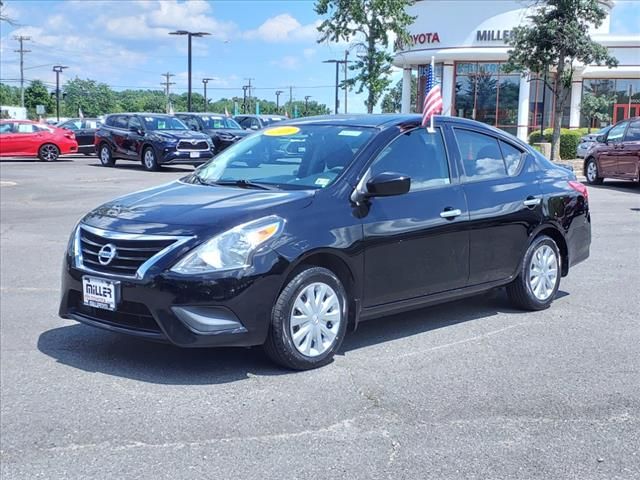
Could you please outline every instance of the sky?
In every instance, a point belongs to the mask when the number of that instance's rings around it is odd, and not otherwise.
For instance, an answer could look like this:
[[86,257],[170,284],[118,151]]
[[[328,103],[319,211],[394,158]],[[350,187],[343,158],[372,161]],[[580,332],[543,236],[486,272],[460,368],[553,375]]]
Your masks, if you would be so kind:
[[[25,80],[40,79],[55,88],[55,74],[50,70],[53,64],[67,65],[62,80],[76,77],[93,79],[106,83],[115,89],[136,88],[162,89],[162,72],[174,73],[172,92],[182,93],[187,90],[187,37],[171,36],[169,32],[178,29],[210,32],[212,36],[193,39],[193,90],[202,93],[202,77],[214,78],[208,82],[208,98],[242,96],[242,86],[251,78],[255,96],[275,100],[275,90],[286,90],[281,99],[288,98],[289,86],[293,86],[293,100],[308,96],[333,108],[335,72],[334,64],[323,64],[323,60],[343,57],[347,44],[317,44],[319,19],[310,0],[224,0],[220,1],[142,0],[4,0],[3,13],[16,21],[17,25],[0,24],[0,81],[16,85],[19,78],[19,56],[14,35],[26,35],[32,37],[24,46],[32,52],[25,54]],[[640,23],[640,0],[617,0],[612,16],[611,34],[637,33]],[[349,112],[365,112],[364,96],[350,92]],[[393,81],[400,79],[402,73],[396,70]]]

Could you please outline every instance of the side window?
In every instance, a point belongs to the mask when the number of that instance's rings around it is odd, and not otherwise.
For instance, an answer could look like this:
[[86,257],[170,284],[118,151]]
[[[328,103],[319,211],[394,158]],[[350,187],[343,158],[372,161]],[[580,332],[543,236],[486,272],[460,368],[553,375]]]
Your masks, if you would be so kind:
[[82,128],[91,129],[96,129],[98,126],[96,121],[92,120],[85,120],[83,123]]
[[198,121],[195,117],[186,116],[184,117],[179,117],[187,126],[189,129],[199,131],[200,127]]
[[499,141],[500,147],[508,175],[511,176],[515,175],[519,170],[522,162],[524,158],[523,152],[522,151],[503,141]]
[[260,129],[261,127],[259,120],[255,118],[251,118],[250,128]]
[[635,121],[630,123],[629,127],[627,130],[624,140],[629,142],[634,141],[640,141],[640,121]]
[[117,128],[126,129],[127,127],[128,121],[127,117],[122,115],[117,115],[119,116],[114,117],[112,123],[113,121],[112,125]]
[[455,128],[454,130],[464,168],[466,179],[473,181],[505,177],[507,173],[499,145],[498,140],[490,136],[483,134],[462,129]]
[[81,122],[69,121],[60,125],[60,128],[63,128],[74,131],[78,130],[80,128],[78,124]]
[[624,122],[614,126],[609,132],[607,138],[607,142],[621,142],[628,122]]
[[241,117],[237,120],[243,129],[244,128],[249,128],[250,124],[250,118],[246,117]]
[[394,172],[406,175],[411,178],[411,191],[416,191],[431,187],[450,183],[450,177],[446,152],[442,136],[441,130],[437,129],[436,133],[430,134],[424,129],[415,129],[396,138],[382,151],[370,167],[370,173],[371,177],[384,172]]
[[30,124],[18,123],[17,126],[16,133],[23,134],[29,134],[35,132],[34,125]]
[[13,125],[12,123],[2,123],[4,124],[0,124],[0,134],[8,134],[12,133]]
[[142,130],[142,124],[140,120],[135,116],[131,116],[129,119],[127,128],[134,128]]

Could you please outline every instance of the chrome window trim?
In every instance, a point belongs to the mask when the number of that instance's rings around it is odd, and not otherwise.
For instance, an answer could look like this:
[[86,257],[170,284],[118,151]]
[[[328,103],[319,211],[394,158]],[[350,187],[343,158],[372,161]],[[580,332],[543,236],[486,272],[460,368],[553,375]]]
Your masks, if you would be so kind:
[[[193,236],[171,236],[163,235],[133,234],[106,230],[82,224],[79,224],[75,231],[74,244],[74,267],[79,270],[100,276],[104,276],[112,278],[123,278],[141,280],[152,265],[163,256],[176,249],[195,237]],[[98,271],[84,265],[83,261],[80,237],[81,228],[91,233],[108,239],[123,240],[174,240],[174,242],[158,252],[143,263],[138,269],[134,275],[119,274],[109,273]]]

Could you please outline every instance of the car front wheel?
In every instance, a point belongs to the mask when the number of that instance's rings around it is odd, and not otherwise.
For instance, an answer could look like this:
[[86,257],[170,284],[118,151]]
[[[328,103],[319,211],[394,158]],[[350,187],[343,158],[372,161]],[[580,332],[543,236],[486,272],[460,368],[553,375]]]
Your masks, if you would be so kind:
[[50,162],[55,161],[59,158],[60,152],[59,148],[53,144],[43,144],[39,149],[38,154],[38,158],[42,161]]
[[597,164],[594,158],[588,158],[585,168],[585,175],[588,183],[592,185],[598,185],[602,184],[603,180],[599,175]]
[[264,348],[268,356],[277,363],[288,368],[299,370],[316,368],[330,363],[335,353],[341,345],[345,335],[347,324],[347,300],[345,291],[339,279],[329,270],[319,267],[308,267],[299,273],[288,283],[279,296],[273,309],[269,333]]
[[515,307],[527,310],[540,310],[548,308],[553,301],[559,287],[561,275],[561,258],[559,250],[554,240],[547,236],[540,236],[535,239],[528,248],[523,258],[519,275],[507,288],[507,293]]
[[155,152],[152,147],[146,147],[143,152],[142,163],[145,169],[149,171],[157,171],[159,168],[159,164],[158,164]]
[[113,157],[111,150],[107,144],[102,144],[100,147],[99,156],[101,164],[106,167],[113,167],[115,164],[115,160]]

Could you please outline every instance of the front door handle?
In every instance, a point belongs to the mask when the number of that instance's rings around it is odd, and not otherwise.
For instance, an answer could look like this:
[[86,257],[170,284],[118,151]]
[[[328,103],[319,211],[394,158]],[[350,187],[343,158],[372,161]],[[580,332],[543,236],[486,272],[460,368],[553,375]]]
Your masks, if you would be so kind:
[[440,218],[452,219],[462,214],[462,211],[459,209],[454,209],[450,207],[446,207],[440,214]]
[[541,198],[529,197],[528,196],[526,200],[524,200],[523,204],[528,207],[531,207],[539,205],[541,202]]

